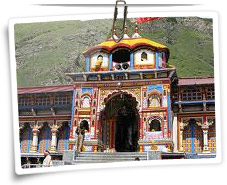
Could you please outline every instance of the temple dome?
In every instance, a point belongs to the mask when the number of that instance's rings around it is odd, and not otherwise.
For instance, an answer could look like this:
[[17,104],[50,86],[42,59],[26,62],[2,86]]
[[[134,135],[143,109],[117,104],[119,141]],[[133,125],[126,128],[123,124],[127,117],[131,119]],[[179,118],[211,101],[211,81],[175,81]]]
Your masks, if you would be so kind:
[[110,52],[117,48],[122,47],[127,48],[131,50],[132,50],[138,47],[143,46],[150,47],[148,48],[154,49],[166,51],[169,55],[169,50],[167,46],[161,44],[153,41],[146,38],[140,37],[136,38],[124,38],[118,43],[116,43],[113,39],[109,39],[104,42],[101,43],[95,46],[90,48],[84,52],[82,53],[86,56],[93,52],[97,50],[105,50],[109,52]]

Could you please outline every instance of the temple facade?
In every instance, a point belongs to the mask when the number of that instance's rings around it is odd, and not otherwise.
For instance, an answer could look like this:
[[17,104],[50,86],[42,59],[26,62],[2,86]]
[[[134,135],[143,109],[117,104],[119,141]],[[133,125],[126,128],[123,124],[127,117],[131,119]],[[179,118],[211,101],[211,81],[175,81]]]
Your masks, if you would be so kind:
[[[76,140],[76,128],[82,124],[86,127],[82,151],[87,152],[104,152],[110,150],[116,152],[136,152],[159,151],[165,153],[216,153],[215,112],[214,79],[210,77],[192,78],[178,78],[175,67],[168,64],[170,53],[168,47],[140,36],[137,27],[131,38],[127,33],[127,27],[123,38],[118,44],[111,38],[91,48],[84,52],[86,67],[86,72],[66,74],[74,80],[72,85],[49,86],[39,87],[18,88],[18,96],[21,154],[42,155],[43,150],[48,149],[57,156],[67,151],[74,151]],[[113,36],[118,39],[116,35]]]

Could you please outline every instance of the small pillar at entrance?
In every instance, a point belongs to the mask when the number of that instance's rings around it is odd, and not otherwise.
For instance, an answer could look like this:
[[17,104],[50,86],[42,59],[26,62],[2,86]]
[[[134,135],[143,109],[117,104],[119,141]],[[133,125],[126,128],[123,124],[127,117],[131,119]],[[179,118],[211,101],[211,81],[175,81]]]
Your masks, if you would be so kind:
[[179,151],[181,151],[182,153],[183,149],[183,132],[184,128],[182,125],[180,128],[179,141]]
[[34,127],[32,130],[33,135],[32,144],[30,151],[32,153],[36,153],[38,150],[38,135],[39,131],[38,128]]
[[51,129],[52,136],[51,145],[50,152],[55,153],[56,152],[57,140],[57,135],[58,129],[54,127],[54,128]]
[[176,152],[177,152],[177,127],[178,121],[177,120],[177,116],[178,115],[174,114],[173,122],[173,126],[172,129],[173,127],[172,138],[174,145],[174,147],[173,151]]
[[207,127],[202,127],[203,133],[203,153],[210,153],[208,145],[208,128],[210,127],[205,126]]

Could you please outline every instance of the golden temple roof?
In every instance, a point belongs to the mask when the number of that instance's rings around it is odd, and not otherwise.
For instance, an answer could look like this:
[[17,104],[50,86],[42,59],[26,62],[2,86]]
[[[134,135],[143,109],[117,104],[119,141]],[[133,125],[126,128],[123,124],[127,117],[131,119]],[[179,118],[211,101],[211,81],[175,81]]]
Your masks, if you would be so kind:
[[131,38],[123,39],[118,43],[116,43],[113,39],[109,39],[104,42],[101,43],[89,49],[82,54],[86,55],[90,54],[89,53],[98,49],[103,49],[109,51],[111,51],[115,49],[116,48],[121,47],[125,47],[131,49],[133,49],[139,46],[146,46],[157,49],[164,49],[168,50],[168,47],[159,43],[153,41],[146,38],[145,38],[139,37],[141,38]]

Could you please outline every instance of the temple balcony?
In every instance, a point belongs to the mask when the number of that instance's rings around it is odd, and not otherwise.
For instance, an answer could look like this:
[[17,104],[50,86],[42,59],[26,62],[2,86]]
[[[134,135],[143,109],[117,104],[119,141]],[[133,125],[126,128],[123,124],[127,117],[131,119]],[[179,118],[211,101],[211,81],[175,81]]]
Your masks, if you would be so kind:
[[156,79],[167,78],[171,78],[174,73],[175,73],[176,70],[173,66],[172,68],[160,69],[142,69],[134,70],[114,71],[105,71],[91,72],[71,73],[67,73],[66,75],[70,76],[74,81],[75,82],[93,82],[112,81],[130,81],[137,80]]

